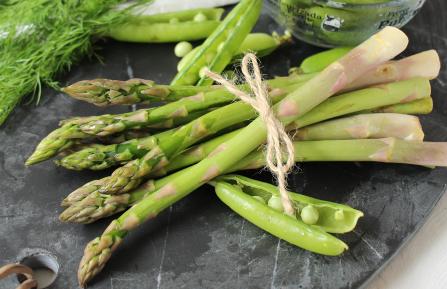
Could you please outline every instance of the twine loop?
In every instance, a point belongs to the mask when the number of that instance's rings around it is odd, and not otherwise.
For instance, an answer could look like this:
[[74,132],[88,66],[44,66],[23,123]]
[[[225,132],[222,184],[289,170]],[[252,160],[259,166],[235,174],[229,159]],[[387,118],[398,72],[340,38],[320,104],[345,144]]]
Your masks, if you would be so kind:
[[[287,183],[286,178],[288,172],[294,165],[294,146],[282,123],[277,119],[271,106],[267,87],[263,81],[256,55],[247,52],[242,61],[241,69],[247,84],[248,84],[253,95],[241,90],[234,84],[220,75],[208,70],[204,73],[209,77],[226,88],[230,92],[255,109],[265,124],[267,131],[266,160],[267,166],[272,173],[276,176],[282,204],[285,213],[294,217],[294,209],[286,188]],[[286,154],[287,158],[284,163],[283,152]]]

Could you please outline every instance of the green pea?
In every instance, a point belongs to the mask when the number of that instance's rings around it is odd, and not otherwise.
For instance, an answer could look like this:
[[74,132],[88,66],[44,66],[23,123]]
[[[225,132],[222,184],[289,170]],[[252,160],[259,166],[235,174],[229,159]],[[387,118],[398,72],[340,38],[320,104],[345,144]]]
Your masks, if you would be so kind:
[[202,67],[199,72],[199,76],[202,78],[203,78],[207,75],[205,73],[208,68],[209,67],[204,66],[206,67]]
[[193,20],[196,22],[203,22],[207,20],[207,19],[206,15],[202,13],[197,13],[199,14],[195,15]]
[[191,50],[192,52],[193,47],[191,43],[184,41],[180,42],[179,42],[175,47],[174,51],[176,56],[179,57],[183,57],[187,55]]
[[319,218],[319,213],[317,209],[313,206],[311,205],[307,205],[301,210],[301,214],[300,215],[303,222],[310,225],[313,225],[317,223]]
[[344,220],[345,216],[343,210],[337,210],[334,215],[335,220],[340,221]]
[[264,204],[265,204],[265,201],[262,197],[258,196],[253,196],[253,200],[254,199]]
[[277,211],[282,212],[283,212],[283,208],[282,203],[280,197],[276,196],[272,196],[268,201],[268,206]]
[[170,25],[171,24],[175,24],[179,23],[179,19],[177,18],[173,18],[169,20]]

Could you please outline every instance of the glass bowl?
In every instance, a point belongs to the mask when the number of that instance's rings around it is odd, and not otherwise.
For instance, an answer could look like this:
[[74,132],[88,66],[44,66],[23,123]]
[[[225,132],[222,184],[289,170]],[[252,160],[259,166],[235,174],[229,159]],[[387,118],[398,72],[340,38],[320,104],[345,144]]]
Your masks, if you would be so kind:
[[283,25],[296,37],[311,44],[324,47],[345,46],[355,46],[386,26],[394,26],[400,28],[410,21],[417,13],[424,4],[426,0],[266,0],[266,7],[271,16],[278,22]]

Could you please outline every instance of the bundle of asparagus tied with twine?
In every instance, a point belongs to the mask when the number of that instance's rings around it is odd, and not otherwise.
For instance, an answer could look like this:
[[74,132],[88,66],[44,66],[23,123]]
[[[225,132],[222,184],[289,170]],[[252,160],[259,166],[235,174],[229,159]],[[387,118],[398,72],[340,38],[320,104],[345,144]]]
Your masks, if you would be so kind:
[[[326,161],[360,161],[409,164],[427,167],[447,166],[447,143],[423,142],[424,134],[417,115],[430,113],[433,106],[429,80],[437,77],[441,65],[436,51],[427,51],[398,60],[391,60],[407,48],[408,38],[400,29],[387,27],[334,62],[325,64],[319,72],[308,74],[294,74],[263,81],[254,55],[248,54],[243,58],[242,69],[246,83],[237,86],[219,75],[232,60],[231,54],[225,56],[226,64],[212,65],[202,70],[195,66],[200,55],[177,76],[172,85],[159,85],[147,80],[88,80],[75,83],[64,89],[65,93],[92,103],[113,104],[114,99],[139,102],[158,98],[168,103],[161,106],[122,114],[72,118],[64,121],[39,144],[27,163],[32,164],[60,155],[57,165],[74,170],[116,168],[110,176],[89,182],[68,195],[61,204],[66,208],[59,217],[63,222],[88,223],[125,211],[107,227],[103,234],[87,245],[77,274],[81,287],[99,273],[130,231],[134,230],[201,186],[208,183],[214,187],[218,198],[240,215],[266,231],[299,247],[320,254],[333,256],[342,254],[349,246],[331,234],[352,232],[363,213],[348,206],[311,198],[286,190],[286,174],[295,162]],[[266,164],[276,176],[278,187],[229,173],[238,171],[262,168]],[[205,56],[210,47],[219,52],[218,45],[233,40],[213,38],[215,42],[205,42],[198,53]],[[230,15],[221,23],[229,26],[236,25],[238,20]],[[220,85],[192,86],[197,83],[209,83],[210,79]],[[241,1],[240,5],[254,5],[252,1]]]

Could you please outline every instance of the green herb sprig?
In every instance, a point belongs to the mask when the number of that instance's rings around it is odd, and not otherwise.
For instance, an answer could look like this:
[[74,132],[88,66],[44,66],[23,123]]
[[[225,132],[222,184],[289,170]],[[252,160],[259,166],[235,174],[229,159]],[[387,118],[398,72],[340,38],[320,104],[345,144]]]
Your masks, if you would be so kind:
[[39,101],[41,94],[41,88],[43,83],[57,88],[54,78],[57,73],[70,68],[72,64],[82,56],[92,52],[92,35],[100,36],[111,26],[125,20],[134,6],[149,2],[151,0],[139,0],[124,10],[113,9],[123,0],[91,0],[87,1],[71,0],[22,0],[6,6],[0,6],[0,125],[4,122],[15,106],[21,101],[23,96],[30,94]]

